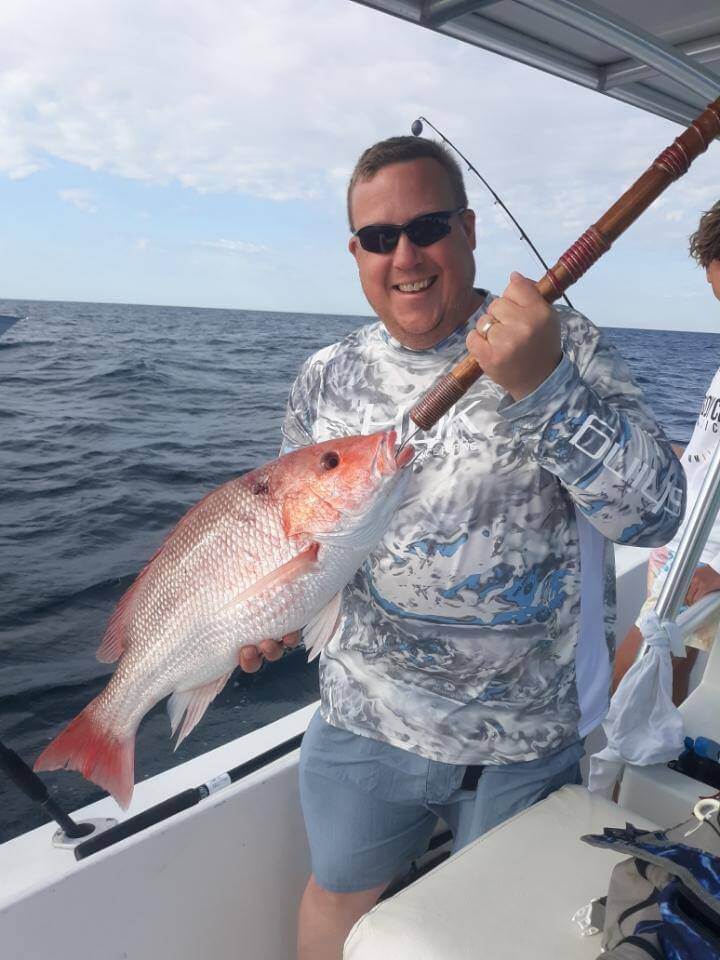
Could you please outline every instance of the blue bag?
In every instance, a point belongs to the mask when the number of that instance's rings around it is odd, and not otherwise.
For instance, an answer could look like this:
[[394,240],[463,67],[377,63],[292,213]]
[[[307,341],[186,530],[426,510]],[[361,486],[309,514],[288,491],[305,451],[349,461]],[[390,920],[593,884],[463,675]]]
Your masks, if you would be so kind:
[[646,832],[627,824],[625,829],[606,828],[602,835],[589,835],[582,838],[588,844],[631,855],[629,859],[620,863],[614,868],[606,901],[601,960],[720,960],[720,829],[716,808],[714,816],[700,820],[694,818],[667,831]]

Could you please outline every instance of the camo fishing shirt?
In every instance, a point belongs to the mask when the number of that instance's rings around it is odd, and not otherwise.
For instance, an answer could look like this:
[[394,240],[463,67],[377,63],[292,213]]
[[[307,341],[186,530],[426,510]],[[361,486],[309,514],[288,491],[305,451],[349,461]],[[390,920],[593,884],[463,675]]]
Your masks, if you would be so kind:
[[[584,316],[559,306],[563,346],[562,362],[534,393],[516,403],[487,377],[482,377],[432,430],[412,440],[420,452],[407,492],[382,541],[343,592],[343,620],[320,660],[321,713],[329,723],[445,763],[500,763],[536,759],[591,731],[607,712],[614,641],[615,592],[612,542],[645,546],[662,544],[671,538],[681,518],[685,493],[683,472],[620,355]],[[284,451],[330,438],[394,427],[404,437],[412,427],[407,412],[427,388],[465,353],[465,337],[493,297],[488,294],[478,313],[435,348],[415,352],[395,341],[377,321],[309,357],[292,388],[283,427]]]

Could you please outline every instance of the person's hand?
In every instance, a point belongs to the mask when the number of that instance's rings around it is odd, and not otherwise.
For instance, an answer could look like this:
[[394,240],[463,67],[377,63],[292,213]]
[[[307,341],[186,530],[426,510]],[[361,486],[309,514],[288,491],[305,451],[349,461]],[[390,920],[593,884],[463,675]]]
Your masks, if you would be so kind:
[[300,631],[284,635],[280,640],[266,639],[257,645],[251,644],[243,646],[240,651],[239,658],[239,665],[244,672],[253,673],[259,670],[264,660],[275,661],[282,657],[286,649],[294,647],[300,640]]
[[468,335],[466,343],[469,351],[490,378],[504,389],[517,401],[531,393],[550,375],[560,361],[562,353],[559,320],[557,314],[538,292],[535,283],[514,271],[502,296],[491,303],[486,313],[480,317],[474,330]]
[[693,575],[691,582],[686,595],[685,602],[688,606],[698,602],[701,598],[712,592],[720,590],[720,573],[717,573],[711,566],[705,566],[697,569]]

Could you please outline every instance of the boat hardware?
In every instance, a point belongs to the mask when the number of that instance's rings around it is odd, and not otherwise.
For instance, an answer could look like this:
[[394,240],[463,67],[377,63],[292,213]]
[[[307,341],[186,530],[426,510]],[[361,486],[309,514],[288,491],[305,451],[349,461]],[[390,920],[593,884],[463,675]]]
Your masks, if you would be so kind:
[[720,800],[712,797],[706,797],[699,800],[695,805],[693,809],[693,815],[699,821],[697,825],[693,827],[684,834],[685,838],[696,832],[704,823],[708,823],[715,832],[720,836],[720,832],[717,827],[712,821],[712,818],[717,816],[720,811]]
[[22,319],[28,319],[22,317],[6,315],[0,315],[0,337],[8,331],[18,322]]
[[[675,141],[660,154],[642,175],[560,258],[535,286],[547,302],[553,303],[596,262],[610,248],[612,244],[660,195],[670,184],[686,173],[692,163],[720,133],[720,97],[711,103]],[[484,371],[470,354],[466,354],[448,374],[442,376],[411,409],[410,418],[420,429],[429,430],[459,400]]]
[[[674,621],[684,600],[693,575],[720,507],[720,444],[714,452],[697,498],[686,524],[669,572],[661,589],[655,608],[656,615],[662,621]],[[646,644],[642,644],[641,653],[645,652]]]
[[[462,152],[432,123],[425,116],[421,116],[411,123],[411,131],[414,136],[420,136],[423,131],[423,123],[427,124],[463,161],[467,166],[468,170],[474,173],[493,197],[495,203],[501,207],[518,231],[522,240],[526,241],[546,272],[550,269],[548,265],[523,228],[497,193]],[[563,298],[571,309],[575,308],[563,292]]]
[[257,756],[225,772],[198,786],[187,789],[153,806],[105,831],[100,835],[91,837],[76,847],[74,851],[75,857],[78,861],[92,855],[171,817],[195,805],[210,795],[251,774],[299,748],[304,735],[300,733]]
[[78,823],[71,818],[56,801],[51,798],[44,783],[21,758],[18,754],[0,741],[0,767],[14,784],[32,801],[40,805],[61,828],[53,836],[53,845],[63,848],[72,847],[92,834],[96,834],[115,825],[117,821],[111,819],[89,820]]

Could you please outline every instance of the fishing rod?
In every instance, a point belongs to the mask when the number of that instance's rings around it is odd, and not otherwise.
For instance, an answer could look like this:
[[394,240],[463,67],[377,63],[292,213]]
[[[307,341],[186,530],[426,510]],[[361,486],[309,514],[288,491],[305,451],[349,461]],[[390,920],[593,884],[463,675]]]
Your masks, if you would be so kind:
[[75,841],[88,836],[95,831],[96,827],[93,822],[78,823],[71,818],[56,801],[51,798],[44,783],[21,758],[18,754],[0,741],[0,767],[14,784],[32,801],[44,809],[59,826],[65,837]]
[[299,748],[304,735],[300,733],[257,756],[225,772],[218,774],[209,781],[181,792],[91,837],[74,848],[74,857],[79,861],[119,842],[196,805],[212,794],[242,779]]
[[[418,138],[423,132],[423,123],[427,124],[463,161],[467,166],[469,171],[473,172],[493,197],[496,204],[500,206],[518,230],[521,239],[527,242],[536,257],[547,273],[549,269],[548,265],[528,235],[498,194],[465,155],[432,123],[425,116],[421,116],[411,123],[411,133]],[[571,309],[576,309],[564,293],[563,298]]]
[[[685,174],[695,159],[708,148],[711,142],[720,135],[720,97],[710,104],[674,142],[661,153],[640,177],[560,258],[535,285],[548,304],[554,302],[604,254],[609,250],[612,244],[660,195],[670,184]],[[449,373],[441,376],[410,410],[409,416],[418,429],[427,431],[439,421],[484,372],[471,354],[466,354]]]
[[0,767],[27,797],[41,806],[62,829],[53,840],[59,846],[74,847],[74,857],[79,861],[190,808],[217,791],[244,778],[299,748],[304,735],[300,733],[257,756],[214,777],[210,781],[185,790],[119,823],[110,819],[95,819],[77,823],[50,796],[44,783],[18,755],[0,741]]

